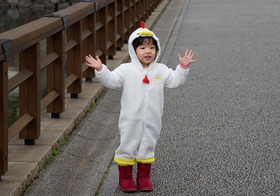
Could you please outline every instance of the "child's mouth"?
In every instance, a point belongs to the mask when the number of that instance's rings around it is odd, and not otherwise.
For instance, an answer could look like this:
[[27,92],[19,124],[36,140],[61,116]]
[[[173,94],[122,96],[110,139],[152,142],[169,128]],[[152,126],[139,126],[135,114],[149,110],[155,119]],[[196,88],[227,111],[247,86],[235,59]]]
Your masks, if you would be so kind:
[[144,57],[146,60],[150,60],[151,58],[151,56],[146,56]]

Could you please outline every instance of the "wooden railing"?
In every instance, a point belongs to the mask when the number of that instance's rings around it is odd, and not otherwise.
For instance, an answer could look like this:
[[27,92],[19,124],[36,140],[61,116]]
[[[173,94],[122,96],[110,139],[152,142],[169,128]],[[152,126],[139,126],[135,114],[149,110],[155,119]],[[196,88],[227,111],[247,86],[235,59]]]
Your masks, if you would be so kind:
[[[19,27],[0,34],[0,177],[6,173],[8,169],[8,142],[14,137],[19,134],[19,138],[24,140],[25,145],[33,145],[40,136],[40,113],[44,109],[51,114],[52,118],[59,118],[61,113],[65,111],[65,88],[72,98],[77,98],[82,90],[82,79],[85,78],[88,82],[95,76],[92,68],[86,66],[84,62],[84,58],[86,54],[98,55],[103,62],[106,63],[107,58],[112,59],[117,50],[121,49],[128,40],[130,33],[138,27],[141,20],[145,21],[155,8],[162,0],[88,0],[77,4]],[[19,117],[12,125],[8,126],[8,94],[16,88],[19,88]],[[19,68],[19,72],[10,79],[8,77],[9,56],[15,54],[18,56]],[[42,70],[46,70],[47,80],[46,84],[47,92],[45,96],[41,99],[41,74]]]

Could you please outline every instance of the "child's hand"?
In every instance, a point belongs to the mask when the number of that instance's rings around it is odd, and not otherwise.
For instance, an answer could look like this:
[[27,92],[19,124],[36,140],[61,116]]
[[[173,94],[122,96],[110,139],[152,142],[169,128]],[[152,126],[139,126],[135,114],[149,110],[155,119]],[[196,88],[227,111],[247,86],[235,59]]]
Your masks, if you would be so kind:
[[194,60],[192,59],[195,54],[192,50],[188,51],[188,49],[186,49],[185,53],[185,57],[184,55],[183,59],[179,53],[178,55],[180,62],[181,66],[185,68],[188,68],[191,63],[196,62],[198,61],[196,60]]
[[102,63],[98,56],[97,55],[95,60],[91,55],[89,55],[85,57],[86,62],[86,66],[87,65],[93,68],[94,68],[98,71],[101,71],[102,69]]

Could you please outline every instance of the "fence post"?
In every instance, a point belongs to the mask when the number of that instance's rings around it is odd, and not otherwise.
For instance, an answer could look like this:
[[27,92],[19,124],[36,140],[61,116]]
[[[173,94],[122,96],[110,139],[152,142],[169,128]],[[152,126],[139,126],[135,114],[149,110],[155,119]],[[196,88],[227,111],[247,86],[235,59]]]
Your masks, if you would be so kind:
[[[84,29],[88,29],[91,33],[89,37],[85,40],[83,40],[83,49],[82,56],[85,57],[85,55],[91,54],[91,55],[95,57],[96,47],[96,39],[95,26],[96,22],[95,13],[93,13],[86,18],[86,20],[83,20],[83,23]],[[90,67],[87,67],[86,71],[83,73],[83,77],[87,78],[86,79],[86,81],[91,82],[95,75],[94,69]]]
[[106,47],[107,37],[107,28],[106,17],[103,16],[107,16],[107,11],[106,7],[104,7],[96,11],[96,31],[95,29],[96,37],[96,55],[99,56],[99,57],[102,62],[102,63],[106,64],[107,60],[107,51]]
[[8,62],[6,61],[1,61],[0,64],[0,179],[1,181],[1,176],[5,174],[8,169],[8,127],[7,123],[8,115]]
[[124,42],[124,0],[120,0],[118,1],[117,2],[117,17],[116,34],[116,49],[120,51],[123,46]]
[[124,42],[127,43],[131,32],[131,11],[130,0],[123,0],[125,1],[124,4]]
[[47,39],[47,55],[48,55],[54,52],[58,55],[58,57],[54,62],[47,66],[47,93],[51,93],[54,89],[56,91],[60,94],[59,95],[52,103],[48,105],[47,110],[47,112],[52,114],[52,118],[59,118],[61,113],[65,110],[65,89],[64,68],[64,64],[65,66],[64,59],[64,31],[61,31],[57,33],[48,38]]
[[131,18],[129,19],[131,19],[130,23],[131,21],[130,28],[130,35],[137,27],[138,29],[139,25],[136,25],[137,18],[136,13],[136,0],[131,0],[130,3],[130,10]]
[[135,26],[137,29],[137,24],[141,23],[139,22],[144,20],[143,18],[144,12],[144,8],[143,6],[144,0],[141,1],[137,1],[135,7],[135,18],[136,16],[135,20],[136,18],[135,22]]
[[71,94],[71,98],[78,98],[78,93],[79,95],[82,91],[82,66],[81,66],[84,59],[83,57],[82,59],[82,23],[83,22],[79,21],[67,28],[67,40],[68,42],[72,40],[73,40],[77,43],[71,50],[67,52],[67,76],[69,76],[73,74],[78,78],[67,88],[67,92]]
[[109,4],[106,6],[107,12],[107,48],[107,54],[109,59],[113,59],[113,57],[116,53],[116,1],[113,1],[113,2]]
[[40,44],[37,43],[30,47],[24,50],[19,53],[19,70],[22,71],[26,69],[30,70],[33,74],[29,79],[25,81],[20,85],[19,92],[19,101],[20,99],[19,108],[19,116],[24,115],[22,114],[29,113],[33,117],[32,121],[20,131],[19,135],[20,139],[24,139],[26,145],[34,145],[36,140],[40,135],[40,110],[41,112],[40,103],[40,63]]

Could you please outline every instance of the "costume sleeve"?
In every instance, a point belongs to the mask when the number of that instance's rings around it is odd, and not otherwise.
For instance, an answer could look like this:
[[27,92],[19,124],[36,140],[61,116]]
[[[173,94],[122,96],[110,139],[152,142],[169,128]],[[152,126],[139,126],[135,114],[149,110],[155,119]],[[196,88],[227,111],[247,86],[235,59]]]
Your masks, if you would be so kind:
[[112,71],[109,70],[106,65],[103,64],[102,66],[103,66],[102,70],[100,71],[95,70],[96,76],[98,79],[105,87],[113,89],[119,88],[123,86],[124,77],[123,66],[121,65],[114,70]]
[[177,65],[176,69],[174,70],[170,68],[168,68],[168,74],[169,74],[167,79],[165,85],[167,88],[175,88],[181,85],[185,82],[189,72],[189,68],[187,69],[182,68],[180,65]]

